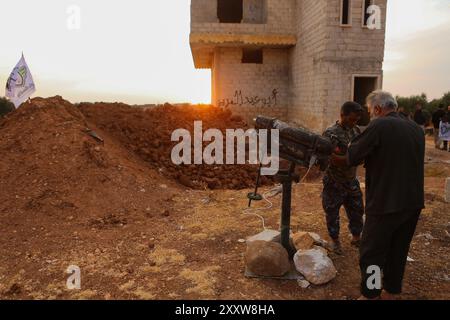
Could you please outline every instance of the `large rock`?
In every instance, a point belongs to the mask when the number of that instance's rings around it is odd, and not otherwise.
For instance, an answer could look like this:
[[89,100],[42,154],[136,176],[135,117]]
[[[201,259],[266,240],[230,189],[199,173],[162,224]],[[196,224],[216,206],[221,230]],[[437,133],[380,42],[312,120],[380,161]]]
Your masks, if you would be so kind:
[[292,238],[293,239],[293,243],[296,249],[299,250],[308,250],[313,248],[315,242],[313,237],[308,233],[306,232],[299,232],[295,234],[294,234]]
[[321,250],[315,249],[310,249],[312,250],[299,251],[295,254],[294,259],[295,266],[298,272],[299,272],[310,282],[315,285],[320,285],[328,283],[336,277],[337,272],[331,259]]
[[312,249],[320,250],[321,251],[327,256],[328,256],[328,250],[325,248],[320,246],[314,245]]
[[257,241],[259,240],[248,243],[245,258],[247,269],[251,272],[258,276],[273,277],[280,277],[287,273],[290,269],[290,265],[287,251],[279,243],[263,241]]

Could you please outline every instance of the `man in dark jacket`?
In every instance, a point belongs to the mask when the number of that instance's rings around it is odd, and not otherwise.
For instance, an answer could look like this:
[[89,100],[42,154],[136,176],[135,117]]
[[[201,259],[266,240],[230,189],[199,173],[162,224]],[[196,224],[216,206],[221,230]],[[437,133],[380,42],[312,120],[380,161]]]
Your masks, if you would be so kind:
[[435,147],[439,150],[441,146],[441,142],[439,136],[439,132],[440,124],[442,119],[445,115],[446,113],[444,109],[444,105],[442,104],[437,108],[439,109],[432,114],[432,119],[434,130]]
[[[411,121],[405,121],[396,113],[397,103],[395,99],[389,92],[375,91],[368,96],[367,101],[372,114],[375,118],[364,132],[353,140],[345,157],[333,155],[332,160],[333,165],[346,165],[355,166],[364,162],[366,169],[366,218],[360,247],[361,293],[367,299],[375,299],[380,297],[389,299],[402,292],[402,284],[409,249],[421,211],[424,207],[424,172],[425,136],[423,131],[418,125]],[[383,278],[381,282],[381,269]]]
[[424,113],[423,115],[422,107],[420,104],[417,104],[415,113],[414,114],[414,120],[425,132],[425,128],[426,120]]

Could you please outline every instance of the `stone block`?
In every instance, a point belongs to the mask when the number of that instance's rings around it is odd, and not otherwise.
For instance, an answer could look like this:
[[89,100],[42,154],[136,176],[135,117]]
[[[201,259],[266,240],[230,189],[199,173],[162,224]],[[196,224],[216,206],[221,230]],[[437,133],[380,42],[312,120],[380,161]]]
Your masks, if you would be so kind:
[[260,241],[275,242],[279,242],[281,238],[281,235],[279,231],[268,229],[267,229],[262,232],[256,235],[247,238],[246,242],[248,246],[248,244],[254,241]]

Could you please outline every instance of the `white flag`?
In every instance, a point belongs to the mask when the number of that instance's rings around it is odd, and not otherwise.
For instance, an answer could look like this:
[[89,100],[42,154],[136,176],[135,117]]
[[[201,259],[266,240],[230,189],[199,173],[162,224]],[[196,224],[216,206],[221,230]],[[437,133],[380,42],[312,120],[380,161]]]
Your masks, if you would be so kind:
[[440,123],[439,136],[440,139],[446,141],[450,141],[450,123],[441,121]]
[[6,88],[6,92],[5,96],[9,98],[16,108],[29,98],[35,91],[35,85],[30,71],[25,61],[23,54],[20,60],[16,65],[7,81]]

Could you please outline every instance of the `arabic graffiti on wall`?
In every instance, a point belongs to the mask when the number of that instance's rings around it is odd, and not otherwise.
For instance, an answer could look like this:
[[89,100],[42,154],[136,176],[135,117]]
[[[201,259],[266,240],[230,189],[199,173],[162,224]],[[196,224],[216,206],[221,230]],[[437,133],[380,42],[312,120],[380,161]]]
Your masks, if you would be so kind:
[[274,89],[270,95],[266,97],[261,97],[257,95],[253,96],[248,96],[243,94],[241,90],[236,90],[234,94],[233,98],[228,98],[220,99],[218,103],[218,107],[240,106],[244,106],[246,105],[256,107],[272,107],[277,106],[277,102],[278,90]]

